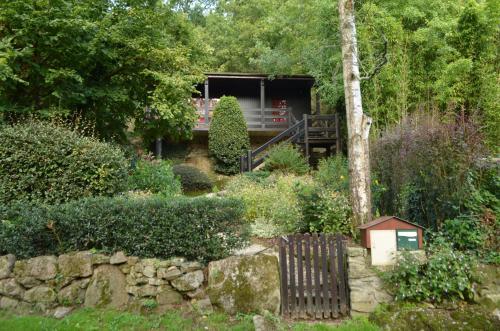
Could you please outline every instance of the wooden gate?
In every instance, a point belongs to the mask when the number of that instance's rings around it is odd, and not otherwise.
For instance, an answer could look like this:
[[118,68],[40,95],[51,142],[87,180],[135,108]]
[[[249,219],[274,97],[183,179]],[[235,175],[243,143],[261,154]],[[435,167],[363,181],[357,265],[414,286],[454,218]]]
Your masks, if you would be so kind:
[[298,234],[280,238],[279,249],[281,288],[281,311],[284,316],[295,318],[337,318],[341,315],[347,315],[349,311],[349,297],[348,292],[345,242],[341,235],[310,234]]

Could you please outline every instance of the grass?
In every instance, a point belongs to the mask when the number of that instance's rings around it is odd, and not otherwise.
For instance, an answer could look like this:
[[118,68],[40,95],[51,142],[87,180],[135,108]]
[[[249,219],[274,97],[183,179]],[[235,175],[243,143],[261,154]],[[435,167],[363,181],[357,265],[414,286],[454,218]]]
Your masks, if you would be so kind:
[[[202,315],[192,311],[174,310],[162,315],[141,315],[130,313],[105,310],[85,309],[79,309],[63,319],[59,320],[53,318],[37,316],[18,316],[0,310],[0,331],[77,331],[81,330],[90,331],[114,331],[131,330],[136,331],[157,330],[180,331],[198,330],[209,331],[227,330],[238,331],[253,331],[254,329],[251,315],[239,315],[233,318],[225,314],[216,313],[207,315]],[[355,319],[346,321],[338,325],[329,325],[321,323],[288,323],[277,321],[277,330],[310,331],[371,331],[380,330],[364,319]]]

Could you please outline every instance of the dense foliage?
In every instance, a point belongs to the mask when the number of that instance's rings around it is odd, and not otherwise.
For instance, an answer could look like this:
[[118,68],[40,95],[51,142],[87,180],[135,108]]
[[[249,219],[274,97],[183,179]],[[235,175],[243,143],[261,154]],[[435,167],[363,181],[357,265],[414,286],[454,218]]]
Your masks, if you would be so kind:
[[302,216],[298,198],[294,188],[304,184],[304,179],[291,175],[280,175],[271,176],[266,178],[253,178],[245,176],[239,176],[230,181],[226,186],[227,196],[239,199],[244,202],[245,210],[245,219],[251,226],[252,234],[259,237],[272,237],[283,234],[292,233],[303,227],[301,224]]
[[287,173],[293,173],[297,175],[302,175],[306,174],[309,170],[309,165],[307,161],[300,150],[295,146],[291,144],[287,143],[281,143],[272,147],[271,147],[266,157],[264,166],[264,170],[269,171],[281,171]]
[[[324,185],[309,175],[300,176],[290,173],[272,173],[258,171],[234,178],[226,185],[226,194],[231,197],[241,199],[246,207],[245,218],[251,225],[253,235],[264,237],[269,237],[291,233],[306,232],[342,233],[348,235],[356,235],[351,223],[351,208],[347,193],[333,188],[343,186],[339,181],[344,181],[336,174],[329,178],[323,172],[323,177],[326,181]],[[334,163],[328,160],[328,164]]]
[[445,300],[463,299],[472,299],[473,291],[475,261],[468,255],[453,249],[450,245],[445,242],[440,241],[433,244],[429,249],[427,258],[425,262],[420,261],[409,252],[404,252],[393,270],[388,272],[384,275],[395,295],[397,300],[441,302]]
[[211,190],[213,186],[213,183],[206,173],[193,166],[185,164],[177,164],[179,165],[174,165],[172,169],[174,174],[178,177],[180,181],[184,192],[191,192],[198,191]]
[[218,198],[175,198],[167,200],[157,197],[138,198],[124,197],[107,198],[106,197],[84,199],[56,206],[29,207],[14,206],[10,208],[4,206],[0,208],[0,255],[11,253],[22,258],[41,255],[58,254],[70,251],[95,249],[110,253],[116,251],[122,250],[128,254],[143,257],[153,257],[166,258],[174,256],[183,256],[189,259],[197,259],[206,261],[225,257],[233,249],[241,247],[247,238],[242,221],[242,206],[238,201]]
[[150,161],[140,160],[132,170],[128,178],[128,189],[135,191],[146,191],[155,194],[159,194],[166,197],[182,193],[181,192],[181,184],[180,182],[174,173],[172,165],[168,161],[156,160]]
[[[0,8],[0,119],[10,120],[30,115],[41,117],[60,117],[73,121],[79,118],[89,124],[97,136],[108,139],[124,140],[124,130],[131,119],[136,121],[135,129],[148,136],[168,135],[175,138],[190,136],[196,117],[194,109],[190,102],[195,83],[202,80],[201,69],[206,51],[198,33],[184,16],[172,10],[171,5],[160,1],[94,0],[65,0],[49,1],[1,0]],[[144,121],[144,113],[146,106],[154,111],[150,121]]]
[[114,146],[93,139],[80,136],[74,132],[58,126],[34,122],[30,122],[25,124],[0,126],[0,204],[10,203],[17,200],[50,203],[58,203],[90,196],[101,195],[112,195],[124,190],[125,186],[128,166],[122,151]]
[[[363,102],[364,108],[373,117],[375,131],[399,122],[406,115],[419,110],[427,111],[436,109],[458,113],[477,114],[489,146],[498,150],[500,120],[498,72],[498,56],[497,43],[499,32],[500,5],[498,1],[448,0],[366,0],[356,2],[356,21],[361,64],[361,75],[369,79],[362,80]],[[214,50],[212,61],[213,70],[249,72],[265,72],[273,74],[308,73],[315,77],[318,91],[326,108],[337,108],[343,112],[343,89],[340,39],[337,1],[323,0],[304,1],[300,0],[275,1],[271,0],[219,1],[202,25]],[[388,61],[376,75],[372,75],[384,60]]]
[[225,174],[234,174],[239,172],[240,166],[240,156],[244,154],[250,147],[249,135],[247,129],[246,122],[239,104],[235,97],[223,96],[218,102],[214,110],[212,120],[210,124],[209,135],[209,142],[208,146],[210,154],[214,157],[216,162],[215,167],[216,171]]
[[386,190],[382,192],[379,207],[383,214],[396,214],[427,227],[438,229],[444,220],[454,218],[462,214],[473,214],[480,217],[485,213],[499,214],[500,208],[499,165],[488,159],[478,125],[472,120],[451,118],[443,120],[436,116],[425,115],[412,117],[386,132],[372,143],[372,169]]

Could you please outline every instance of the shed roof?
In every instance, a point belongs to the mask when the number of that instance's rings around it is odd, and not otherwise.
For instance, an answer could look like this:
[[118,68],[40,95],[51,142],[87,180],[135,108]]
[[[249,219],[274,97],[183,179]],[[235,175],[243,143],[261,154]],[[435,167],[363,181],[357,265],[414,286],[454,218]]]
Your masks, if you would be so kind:
[[297,80],[301,80],[314,81],[314,77],[307,75],[272,75],[261,73],[242,73],[229,72],[225,73],[204,73],[209,78],[222,78],[245,79],[270,79],[270,80],[274,79]]
[[370,222],[358,226],[359,229],[366,229],[376,225],[387,221],[394,218],[399,220],[400,221],[407,223],[420,228],[424,229],[425,228],[421,226],[400,218],[396,216],[382,216]]

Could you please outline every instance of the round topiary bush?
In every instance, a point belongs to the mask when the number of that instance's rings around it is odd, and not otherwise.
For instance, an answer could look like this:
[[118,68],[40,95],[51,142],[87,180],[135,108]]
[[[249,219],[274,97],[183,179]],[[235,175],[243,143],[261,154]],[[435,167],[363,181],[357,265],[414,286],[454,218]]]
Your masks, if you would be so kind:
[[211,190],[213,186],[212,182],[208,175],[203,172],[196,167],[185,164],[181,164],[173,166],[173,173],[179,178],[182,185],[182,189],[186,192],[200,191],[205,190]]
[[243,113],[236,98],[228,96],[223,96],[215,107],[212,121],[210,125],[209,134],[209,152],[214,157],[216,162],[215,167],[215,171],[225,174],[234,174],[239,172],[239,164],[240,156],[244,154],[250,147],[250,142],[246,122],[244,118]]
[[125,186],[127,173],[127,163],[122,151],[110,145],[91,138],[81,136],[70,130],[45,123],[31,122],[12,126],[0,126],[0,204],[6,204],[15,201],[30,201],[42,203],[59,203],[90,196],[103,195],[112,195],[123,190]]

